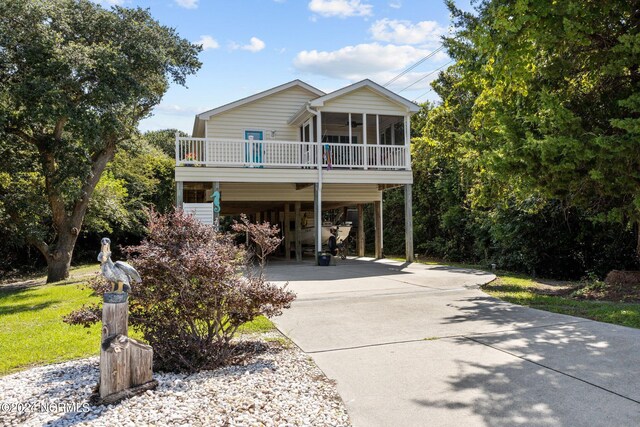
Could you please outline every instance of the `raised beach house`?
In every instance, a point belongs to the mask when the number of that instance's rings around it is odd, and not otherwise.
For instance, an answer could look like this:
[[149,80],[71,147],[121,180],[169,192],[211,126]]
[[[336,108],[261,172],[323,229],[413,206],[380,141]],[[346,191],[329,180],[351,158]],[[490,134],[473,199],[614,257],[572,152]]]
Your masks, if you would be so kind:
[[[361,225],[364,204],[373,204],[375,223],[375,257],[383,257],[382,193],[387,189],[400,186],[405,188],[406,258],[413,260],[411,193],[412,178],[410,148],[410,116],[420,109],[416,104],[367,79],[330,93],[325,93],[299,80],[290,82],[199,114],[195,118],[192,137],[176,137],[175,177],[177,184],[177,205],[207,223],[216,224],[220,215],[249,214],[254,219],[283,224],[287,259],[294,248],[297,260],[302,258],[302,236],[305,227],[313,227],[315,254],[322,250],[323,211],[356,206]],[[357,254],[363,257],[365,237],[363,227],[358,226]]]

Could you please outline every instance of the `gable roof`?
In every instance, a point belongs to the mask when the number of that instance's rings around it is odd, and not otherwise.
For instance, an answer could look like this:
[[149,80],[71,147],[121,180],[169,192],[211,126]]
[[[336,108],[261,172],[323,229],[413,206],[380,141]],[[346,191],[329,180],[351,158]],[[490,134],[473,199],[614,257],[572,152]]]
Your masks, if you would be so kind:
[[320,96],[310,101],[309,104],[312,107],[321,107],[328,101],[365,87],[398,104],[406,108],[410,112],[416,112],[420,111],[420,107],[416,104],[378,84],[368,79],[366,79],[361,81],[337,90],[328,94]]
[[292,81],[253,95],[238,100],[199,114],[196,117],[202,120],[206,120],[213,116],[230,110],[260,99],[296,86],[300,87],[318,96],[325,96],[324,92],[298,79]]

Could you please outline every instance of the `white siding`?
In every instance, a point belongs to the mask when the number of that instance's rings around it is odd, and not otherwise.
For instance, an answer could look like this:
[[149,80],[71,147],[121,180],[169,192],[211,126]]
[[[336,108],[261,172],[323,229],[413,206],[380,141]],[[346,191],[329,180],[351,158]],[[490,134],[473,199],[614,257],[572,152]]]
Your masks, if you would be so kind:
[[271,139],[270,131],[275,130],[276,134],[275,139],[280,140],[299,141],[299,128],[287,125],[287,121],[309,100],[318,96],[298,86],[290,88],[258,100],[211,117],[207,122],[207,138],[244,139],[244,130],[263,130],[265,140]]
[[193,215],[197,219],[205,224],[212,225],[213,223],[213,207],[212,203],[183,203],[183,209],[185,213]]
[[[331,100],[327,101],[321,109],[323,111],[360,113],[392,115],[404,115],[408,112],[405,107],[367,88],[361,88]],[[371,119],[368,116],[367,120]]]

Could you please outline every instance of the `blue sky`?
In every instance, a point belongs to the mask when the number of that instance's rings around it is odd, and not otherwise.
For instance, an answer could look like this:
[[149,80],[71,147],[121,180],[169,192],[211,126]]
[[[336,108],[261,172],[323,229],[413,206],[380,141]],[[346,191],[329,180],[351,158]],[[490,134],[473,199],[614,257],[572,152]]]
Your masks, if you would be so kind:
[[[152,116],[141,123],[141,131],[171,128],[191,132],[195,114],[295,79],[300,79],[326,92],[334,90],[367,77],[383,84],[439,47],[439,37],[447,32],[451,20],[442,0],[127,0],[94,0],[106,7],[115,4],[148,8],[156,19],[163,24],[177,29],[180,36],[205,47],[199,58],[204,64],[198,73],[187,80],[187,88],[175,85],[170,88]],[[388,87],[410,100],[422,101],[436,99],[428,84],[438,73],[425,77],[430,72],[448,63],[449,59],[442,51],[433,56]]]

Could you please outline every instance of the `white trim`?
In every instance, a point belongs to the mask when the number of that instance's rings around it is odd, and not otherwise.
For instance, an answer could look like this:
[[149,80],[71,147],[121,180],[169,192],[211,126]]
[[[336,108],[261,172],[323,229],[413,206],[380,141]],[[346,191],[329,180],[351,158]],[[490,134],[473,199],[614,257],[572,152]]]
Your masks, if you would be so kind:
[[365,87],[402,106],[409,112],[414,113],[420,111],[420,107],[416,104],[368,79],[363,80],[312,100],[308,103],[312,107],[322,107],[328,101],[359,89]]
[[248,141],[246,137],[246,132],[262,132],[262,141],[265,141],[266,139],[267,130],[263,129],[255,128],[247,128],[243,129],[241,137],[238,139]]
[[318,96],[323,96],[325,93],[314,87],[300,80],[295,80],[284,84],[250,96],[201,113],[195,116],[202,120],[206,120],[213,116],[227,111],[268,96],[269,96],[296,86],[300,87]]

